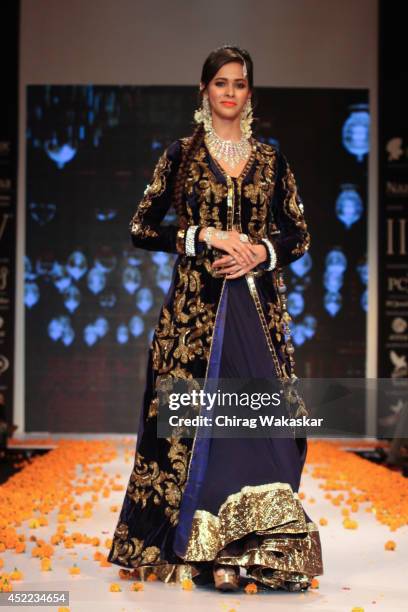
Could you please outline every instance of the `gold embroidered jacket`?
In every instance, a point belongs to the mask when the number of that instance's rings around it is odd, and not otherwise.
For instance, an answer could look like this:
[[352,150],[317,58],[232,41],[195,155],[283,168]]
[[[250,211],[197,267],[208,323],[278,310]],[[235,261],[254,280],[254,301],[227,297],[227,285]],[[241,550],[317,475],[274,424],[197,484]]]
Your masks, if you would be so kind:
[[[270,349],[283,378],[289,378],[293,368],[293,346],[283,332],[290,318],[286,310],[285,288],[280,272],[282,267],[302,256],[309,247],[310,239],[303,213],[303,206],[292,171],[285,156],[274,147],[253,139],[251,156],[238,179],[233,181],[210,154],[204,142],[195,156],[190,166],[185,187],[185,198],[189,225],[184,229],[176,225],[163,225],[162,221],[171,205],[173,187],[183,147],[188,145],[188,137],[173,142],[160,158],[155,168],[152,179],[130,223],[131,237],[135,247],[178,254],[169,303],[163,306],[153,342],[155,367],[160,374],[172,372],[176,367],[180,376],[187,375],[186,366],[198,361],[203,365],[208,357],[216,311],[225,280],[216,277],[210,265],[220,253],[197,241],[199,230],[205,225],[227,230],[234,227],[247,235],[252,243],[264,242],[268,249],[268,261],[246,275],[249,289],[257,307]],[[276,265],[271,269],[272,254],[276,253]],[[261,308],[260,291],[268,308]]]

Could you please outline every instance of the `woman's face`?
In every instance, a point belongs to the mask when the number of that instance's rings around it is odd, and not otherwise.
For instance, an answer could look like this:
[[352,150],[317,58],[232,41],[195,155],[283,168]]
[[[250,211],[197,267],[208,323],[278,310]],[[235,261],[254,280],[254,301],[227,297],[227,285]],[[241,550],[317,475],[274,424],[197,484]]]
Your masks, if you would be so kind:
[[251,95],[249,88],[247,79],[243,77],[243,65],[239,62],[232,61],[221,67],[214,77],[209,83],[204,94],[208,94],[209,101],[212,112],[221,118],[232,120],[239,116],[246,101]]

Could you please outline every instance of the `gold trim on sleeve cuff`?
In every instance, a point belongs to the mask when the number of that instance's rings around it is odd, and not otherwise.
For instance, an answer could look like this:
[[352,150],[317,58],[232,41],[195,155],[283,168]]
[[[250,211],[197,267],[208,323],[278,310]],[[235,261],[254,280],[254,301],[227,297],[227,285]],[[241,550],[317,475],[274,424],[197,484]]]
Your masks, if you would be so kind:
[[176,240],[176,249],[178,253],[184,255],[185,253],[185,238],[186,230],[181,228],[177,231]]

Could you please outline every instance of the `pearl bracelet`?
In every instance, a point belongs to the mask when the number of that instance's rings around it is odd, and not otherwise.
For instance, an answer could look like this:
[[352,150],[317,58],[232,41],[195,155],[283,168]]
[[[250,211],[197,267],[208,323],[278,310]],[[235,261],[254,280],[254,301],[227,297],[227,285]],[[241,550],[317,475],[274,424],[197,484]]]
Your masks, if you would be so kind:
[[260,241],[266,246],[268,252],[268,256],[266,262],[263,263],[262,266],[266,271],[271,271],[276,267],[277,261],[277,257],[276,252],[270,240],[266,238],[264,238]]

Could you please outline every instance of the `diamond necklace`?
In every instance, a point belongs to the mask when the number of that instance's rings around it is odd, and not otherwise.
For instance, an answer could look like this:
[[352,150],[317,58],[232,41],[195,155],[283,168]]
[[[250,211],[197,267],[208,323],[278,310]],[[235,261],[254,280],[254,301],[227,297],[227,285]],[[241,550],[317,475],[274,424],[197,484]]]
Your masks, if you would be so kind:
[[225,161],[231,168],[233,168],[243,161],[247,159],[251,150],[251,142],[242,135],[241,138],[238,142],[223,139],[218,136],[212,127],[205,135],[205,141],[211,153],[216,159]]

